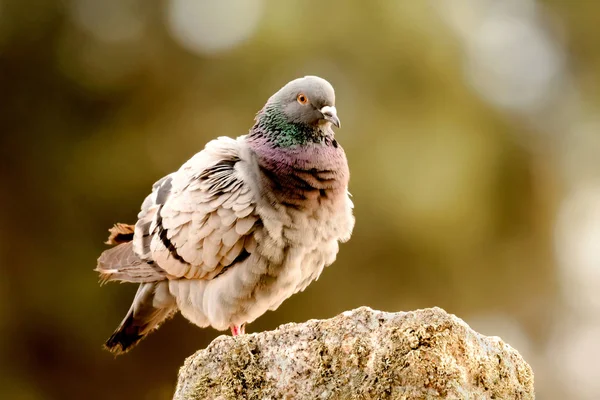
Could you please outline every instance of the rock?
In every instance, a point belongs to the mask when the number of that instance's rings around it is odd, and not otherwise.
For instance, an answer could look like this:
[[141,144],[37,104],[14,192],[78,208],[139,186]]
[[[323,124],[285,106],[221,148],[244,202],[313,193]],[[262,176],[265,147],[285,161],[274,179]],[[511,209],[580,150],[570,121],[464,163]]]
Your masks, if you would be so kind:
[[223,336],[217,338],[205,349],[199,351],[187,359],[179,374],[174,400],[201,399],[344,399],[534,399],[533,372],[517,351],[496,337],[486,337],[474,331],[463,321],[439,308],[424,309],[411,312],[387,313],[362,307],[327,320],[313,320],[299,324],[286,324],[273,331],[235,337]]

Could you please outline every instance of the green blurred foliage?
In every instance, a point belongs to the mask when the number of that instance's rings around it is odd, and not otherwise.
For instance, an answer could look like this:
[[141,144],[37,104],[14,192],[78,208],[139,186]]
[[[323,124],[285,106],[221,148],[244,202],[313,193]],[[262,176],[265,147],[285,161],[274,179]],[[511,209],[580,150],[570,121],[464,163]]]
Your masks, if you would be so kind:
[[[196,55],[180,47],[165,28],[165,2],[149,1],[141,8],[148,28],[134,41],[103,43],[71,21],[65,1],[0,1],[0,164],[2,172],[0,230],[0,397],[6,399],[167,399],[171,397],[176,374],[185,357],[208,344],[219,332],[197,329],[178,315],[133,351],[117,360],[100,346],[124,316],[136,289],[132,284],[99,286],[93,269],[110,226],[115,222],[134,222],[139,206],[155,180],[174,170],[215,136],[237,136],[249,130],[255,113],[275,90],[292,78],[308,74],[322,75],[336,86],[339,114],[344,126],[337,134],[349,157],[357,223],[352,240],[343,246],[337,261],[315,283],[251,325],[249,332],[273,329],[282,323],[328,317],[361,305],[392,311],[437,306],[466,318],[471,314],[504,313],[519,321],[535,343],[544,343],[553,305],[558,301],[555,268],[552,252],[552,225],[561,185],[555,166],[555,155],[543,136],[532,135],[531,128],[486,104],[464,81],[459,43],[428,2],[352,1],[268,1],[256,33],[234,49],[212,55]],[[567,49],[587,94],[599,93],[598,2],[579,2],[578,7],[559,0],[545,2],[561,20],[568,35]]]

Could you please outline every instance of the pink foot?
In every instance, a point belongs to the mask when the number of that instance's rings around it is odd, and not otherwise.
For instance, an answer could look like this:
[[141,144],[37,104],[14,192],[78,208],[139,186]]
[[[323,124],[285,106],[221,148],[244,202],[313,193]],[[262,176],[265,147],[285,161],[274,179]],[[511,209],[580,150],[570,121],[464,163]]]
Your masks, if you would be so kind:
[[231,331],[233,337],[245,334],[245,325],[247,324],[243,324],[239,326],[235,325],[231,325],[230,327]]

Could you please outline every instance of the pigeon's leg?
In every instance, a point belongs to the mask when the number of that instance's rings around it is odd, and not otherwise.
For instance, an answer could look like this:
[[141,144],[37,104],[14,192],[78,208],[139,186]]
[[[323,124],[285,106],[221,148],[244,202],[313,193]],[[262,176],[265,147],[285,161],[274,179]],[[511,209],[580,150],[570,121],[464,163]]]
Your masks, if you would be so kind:
[[245,334],[245,324],[246,326],[245,322],[244,324],[237,326],[239,325],[232,325],[230,326],[231,332],[233,337]]
[[241,327],[236,325],[231,325],[230,327],[232,335],[233,336],[239,336],[241,333]]

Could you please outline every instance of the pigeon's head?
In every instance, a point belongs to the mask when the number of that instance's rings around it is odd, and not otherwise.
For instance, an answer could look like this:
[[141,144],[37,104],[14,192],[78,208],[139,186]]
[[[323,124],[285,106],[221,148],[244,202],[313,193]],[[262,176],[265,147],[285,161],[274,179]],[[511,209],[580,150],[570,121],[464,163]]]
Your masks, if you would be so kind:
[[274,109],[281,113],[287,123],[302,125],[313,127],[318,127],[324,124],[330,124],[340,127],[340,123],[335,106],[335,93],[331,84],[324,79],[316,76],[304,76],[306,77],[296,79],[288,83],[271,97],[266,105],[265,110]]

